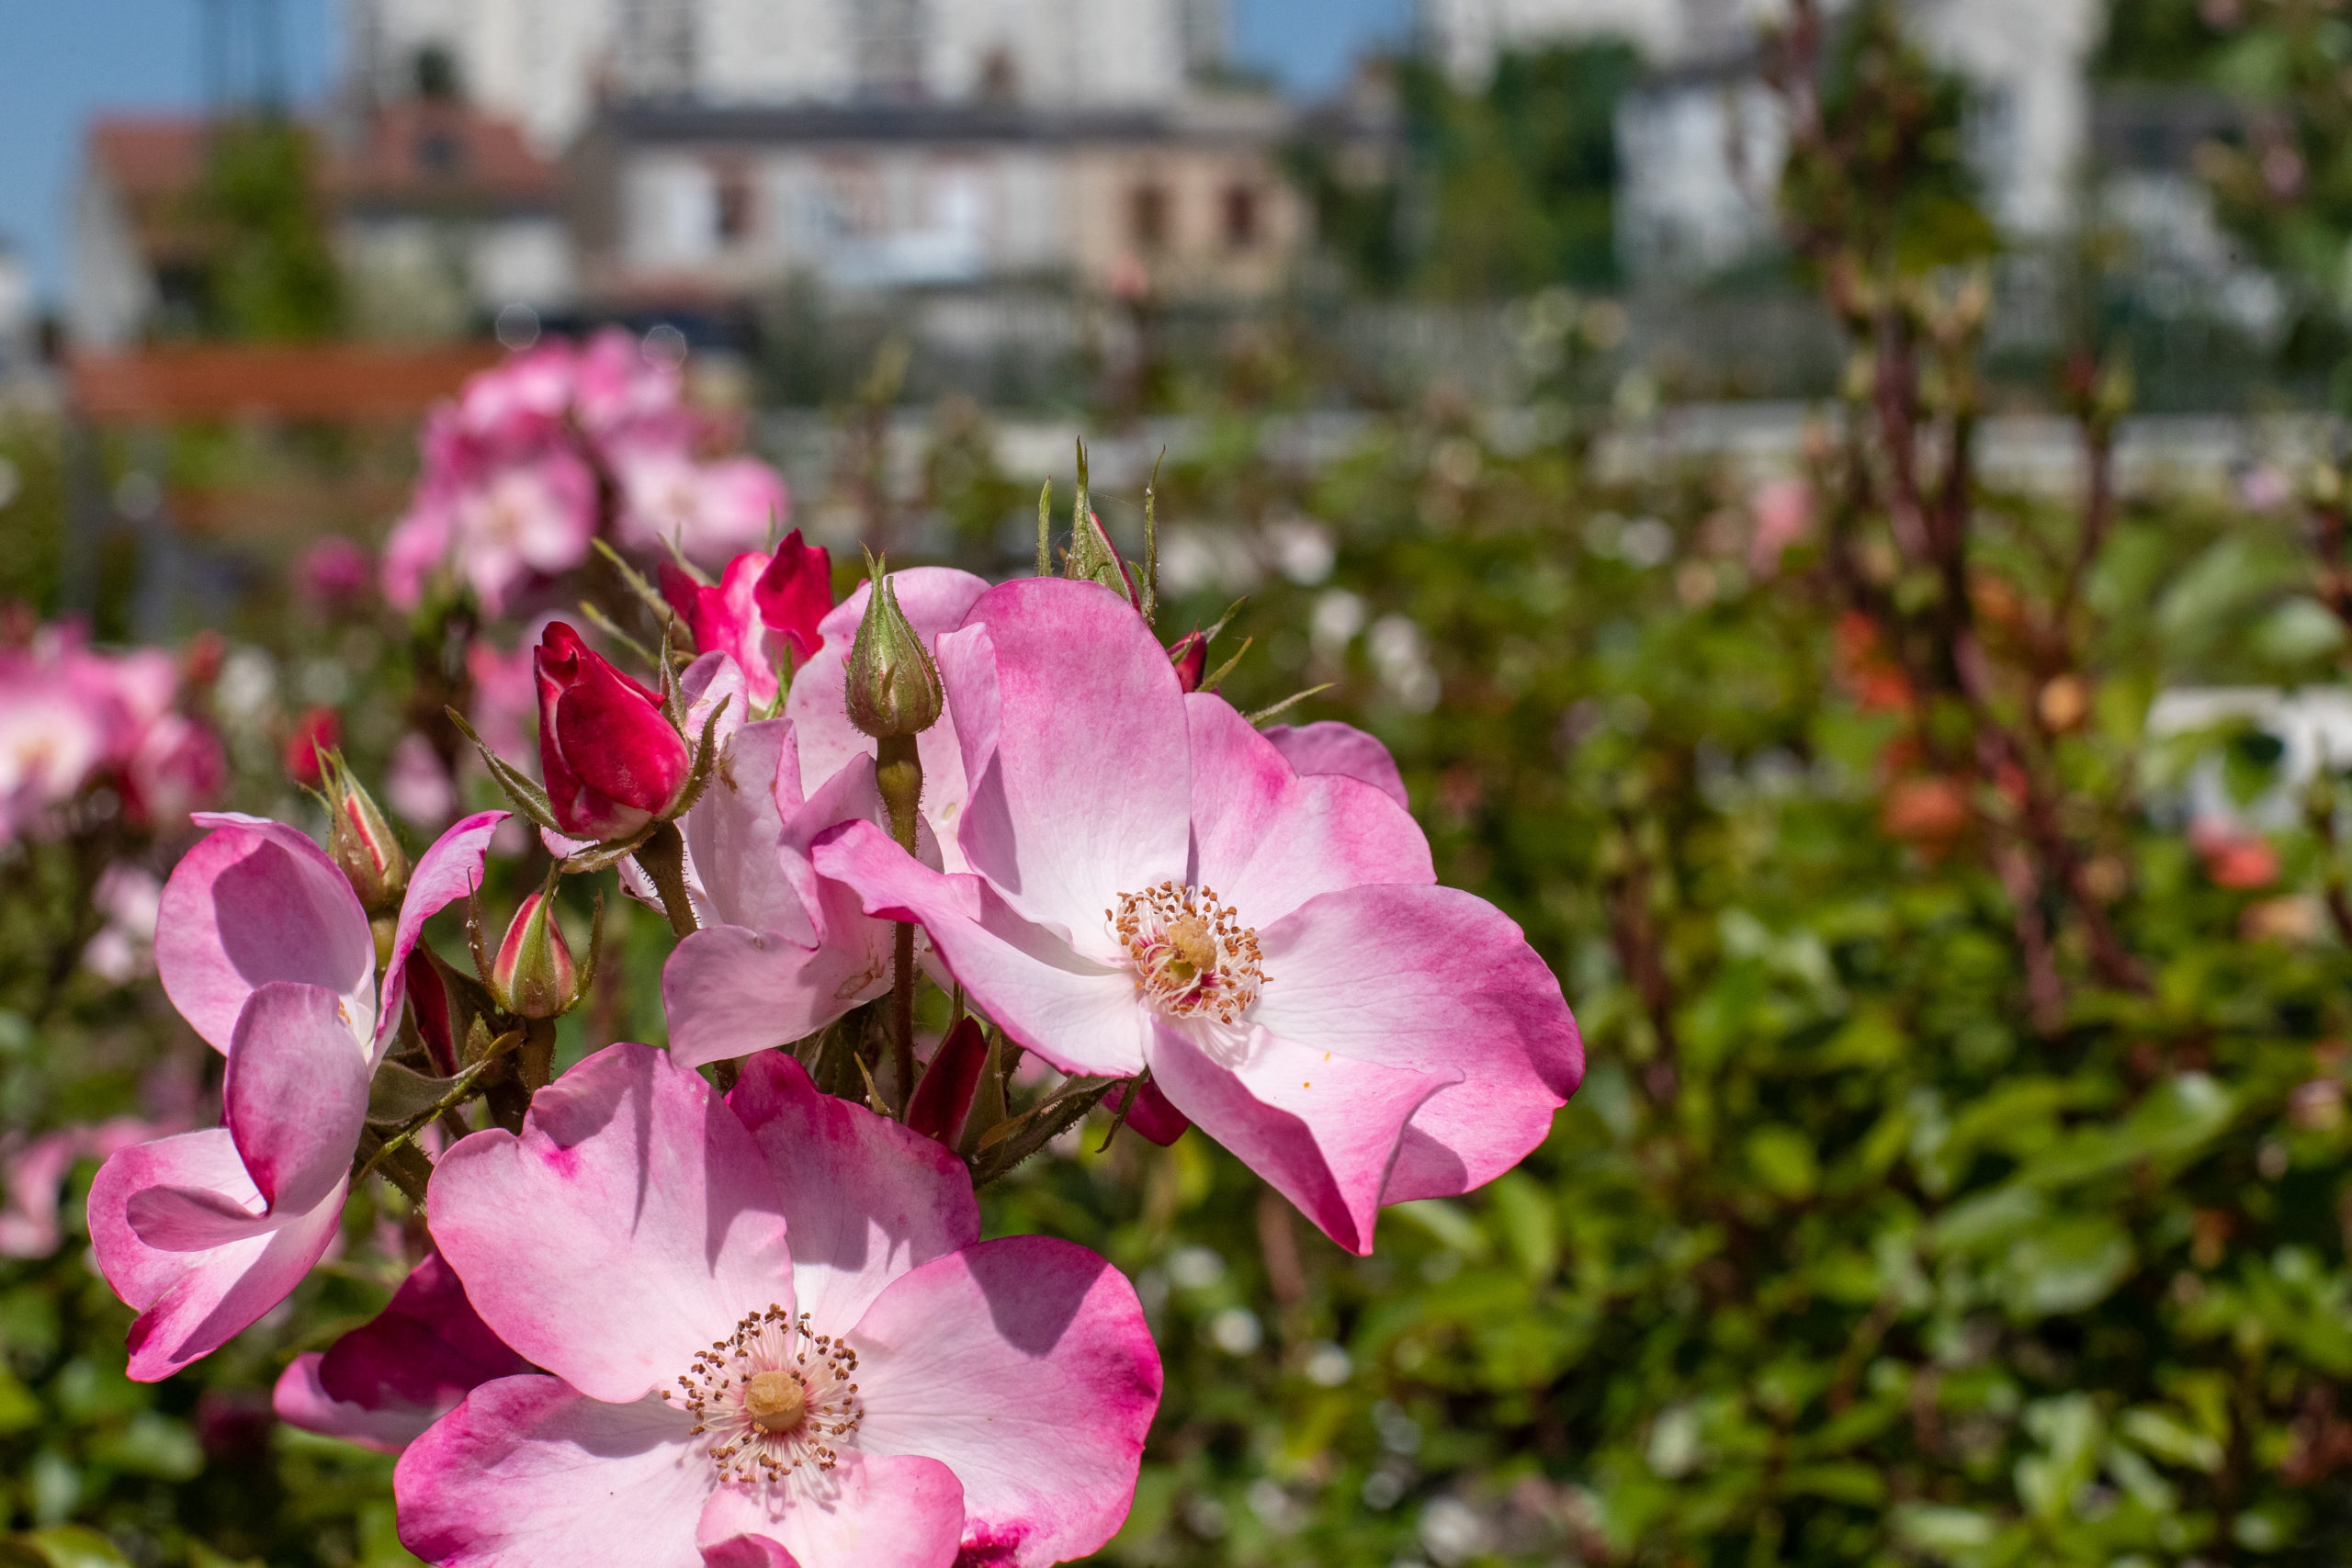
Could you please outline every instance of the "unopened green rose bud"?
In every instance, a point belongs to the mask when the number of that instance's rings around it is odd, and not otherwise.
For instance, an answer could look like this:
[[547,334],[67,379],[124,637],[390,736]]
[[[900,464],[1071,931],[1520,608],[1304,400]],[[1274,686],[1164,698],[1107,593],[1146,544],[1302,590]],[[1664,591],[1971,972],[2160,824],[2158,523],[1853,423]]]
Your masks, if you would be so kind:
[[520,907],[500,947],[489,978],[502,1007],[525,1019],[551,1019],[568,1010],[577,1000],[579,982],[577,965],[556,920],[554,900],[546,892],[533,892]]
[[377,804],[353,775],[338,751],[322,753],[321,787],[330,818],[328,852],[346,876],[363,906],[371,915],[382,915],[398,909],[410,876],[410,863],[393,829]]
[[890,580],[877,561],[872,565],[873,584],[864,616],[848,656],[846,672],[847,716],[858,729],[876,739],[912,737],[931,727],[938,718],[944,704],[944,690],[933,660],[901,612]]

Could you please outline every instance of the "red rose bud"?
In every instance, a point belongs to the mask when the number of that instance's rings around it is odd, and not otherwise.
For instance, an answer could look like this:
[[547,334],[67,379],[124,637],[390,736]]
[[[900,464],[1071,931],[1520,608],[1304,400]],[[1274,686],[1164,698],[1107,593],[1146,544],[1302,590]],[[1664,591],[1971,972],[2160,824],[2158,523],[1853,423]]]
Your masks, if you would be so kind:
[[398,838],[375,801],[352,774],[338,751],[325,752],[321,784],[330,813],[328,852],[350,882],[362,905],[373,916],[397,910],[409,880],[410,863]]
[[987,1041],[977,1021],[968,1015],[960,1020],[943,1041],[920,1082],[907,1112],[907,1124],[918,1133],[951,1145],[973,1102],[987,1055]]
[[657,694],[627,676],[583,643],[572,627],[560,621],[549,623],[533,657],[539,703],[541,769],[558,828],[571,837],[601,840],[623,839],[643,828],[674,801],[691,772],[689,747],[665,716]]
[[334,708],[322,705],[307,709],[297,721],[285,747],[284,759],[288,776],[305,788],[318,789],[322,782],[320,753],[336,749],[340,741],[339,716]]
[[805,545],[799,529],[795,529],[783,539],[754,589],[754,599],[761,619],[769,630],[792,644],[796,662],[805,661],[818,651],[824,640],[819,626],[833,605],[830,554],[821,547]]
[[1182,691],[1189,694],[1197,690],[1205,672],[1205,661],[1208,649],[1208,640],[1201,630],[1195,629],[1187,633],[1169,648],[1170,657],[1179,677]]
[[911,737],[929,728],[938,717],[944,705],[944,690],[933,660],[900,611],[890,579],[876,562],[867,606],[847,659],[845,696],[848,716],[858,729],[876,739]]
[[433,962],[421,944],[412,952],[405,964],[405,990],[410,1016],[438,1076],[453,1076],[458,1069],[458,1050],[447,989]]
[[578,969],[554,917],[554,902],[545,892],[534,892],[525,899],[509,928],[493,962],[490,982],[503,1007],[519,1018],[551,1019],[569,1010],[577,998]]

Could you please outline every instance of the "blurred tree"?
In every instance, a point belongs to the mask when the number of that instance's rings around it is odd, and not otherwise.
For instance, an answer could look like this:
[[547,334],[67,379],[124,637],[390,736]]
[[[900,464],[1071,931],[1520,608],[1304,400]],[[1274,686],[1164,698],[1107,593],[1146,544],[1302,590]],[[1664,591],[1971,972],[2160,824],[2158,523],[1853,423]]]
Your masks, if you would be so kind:
[[225,119],[213,130],[206,180],[195,201],[216,237],[206,276],[205,329],[217,336],[260,341],[310,340],[332,335],[340,321],[340,279],[316,201],[313,147],[306,130],[276,115]]

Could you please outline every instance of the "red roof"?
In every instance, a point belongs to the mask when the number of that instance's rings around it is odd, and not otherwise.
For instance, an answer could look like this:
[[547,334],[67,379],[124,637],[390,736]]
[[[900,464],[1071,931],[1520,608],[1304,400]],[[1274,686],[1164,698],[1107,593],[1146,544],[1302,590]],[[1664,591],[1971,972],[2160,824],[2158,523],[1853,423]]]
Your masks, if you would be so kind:
[[179,197],[193,188],[205,175],[209,127],[198,117],[107,117],[93,121],[88,137],[91,160],[120,191],[133,199]]
[[385,105],[369,117],[355,143],[338,150],[323,175],[325,186],[336,203],[368,206],[553,204],[560,184],[555,167],[530,149],[517,123],[451,101],[413,100]]

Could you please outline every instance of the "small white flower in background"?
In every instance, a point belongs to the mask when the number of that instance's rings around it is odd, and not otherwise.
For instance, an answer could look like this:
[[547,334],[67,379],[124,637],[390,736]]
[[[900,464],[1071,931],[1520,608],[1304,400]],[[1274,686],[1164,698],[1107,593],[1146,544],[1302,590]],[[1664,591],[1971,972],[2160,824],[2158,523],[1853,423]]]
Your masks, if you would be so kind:
[[1233,1306],[1217,1313],[1209,1324],[1209,1336],[1217,1348],[1233,1356],[1244,1356],[1257,1350],[1262,1339],[1261,1326],[1255,1314],[1246,1307]]
[[1698,1462],[1701,1435],[1697,1413],[1687,1405],[1679,1405],[1663,1412],[1657,1420],[1648,1443],[1646,1459],[1652,1471],[1661,1478],[1675,1479],[1688,1473]]
[[1313,520],[1299,515],[1275,519],[1266,525],[1266,537],[1272,554],[1283,575],[1298,585],[1314,586],[1328,579],[1336,561],[1336,546],[1329,530]]
[[1344,589],[1330,589],[1317,597],[1310,617],[1310,642],[1318,659],[1334,662],[1343,658],[1348,646],[1363,627],[1367,617],[1366,605],[1359,596]]
[[1659,519],[1645,517],[1634,521],[1624,528],[1617,542],[1617,553],[1631,565],[1644,569],[1652,568],[1663,563],[1673,554],[1676,541],[1672,529]]
[[1232,529],[1170,528],[1161,536],[1159,563],[1160,590],[1166,595],[1180,595],[1213,588],[1231,593],[1248,592],[1261,580],[1262,572],[1254,554]]
[[1489,1534],[1483,1517],[1467,1505],[1456,1498],[1444,1497],[1430,1501],[1421,1516],[1419,1531],[1422,1546],[1432,1560],[1443,1568],[1450,1568],[1487,1551]]
[[1304,1371],[1308,1381],[1319,1387],[1331,1388],[1344,1383],[1351,1374],[1352,1363],[1348,1352],[1337,1344],[1327,1341],[1313,1346],[1306,1359]]
[[1262,1477],[1251,1483],[1246,1495],[1250,1506],[1270,1531],[1277,1535],[1288,1535],[1299,1529],[1306,1523],[1306,1511],[1277,1482]]
[[260,649],[240,648],[228,654],[215,688],[215,700],[221,718],[233,729],[256,723],[275,699],[277,683],[276,666],[268,654]]
[[1368,650],[1383,682],[1401,705],[1413,712],[1428,712],[1435,706],[1441,693],[1440,679],[1427,659],[1425,638],[1417,625],[1402,615],[1392,615],[1383,617],[1371,627]]
[[1168,1278],[1178,1287],[1189,1290],[1200,1290],[1214,1286],[1225,1277],[1226,1266],[1223,1258],[1213,1249],[1197,1245],[1178,1248],[1170,1258],[1167,1266]]

